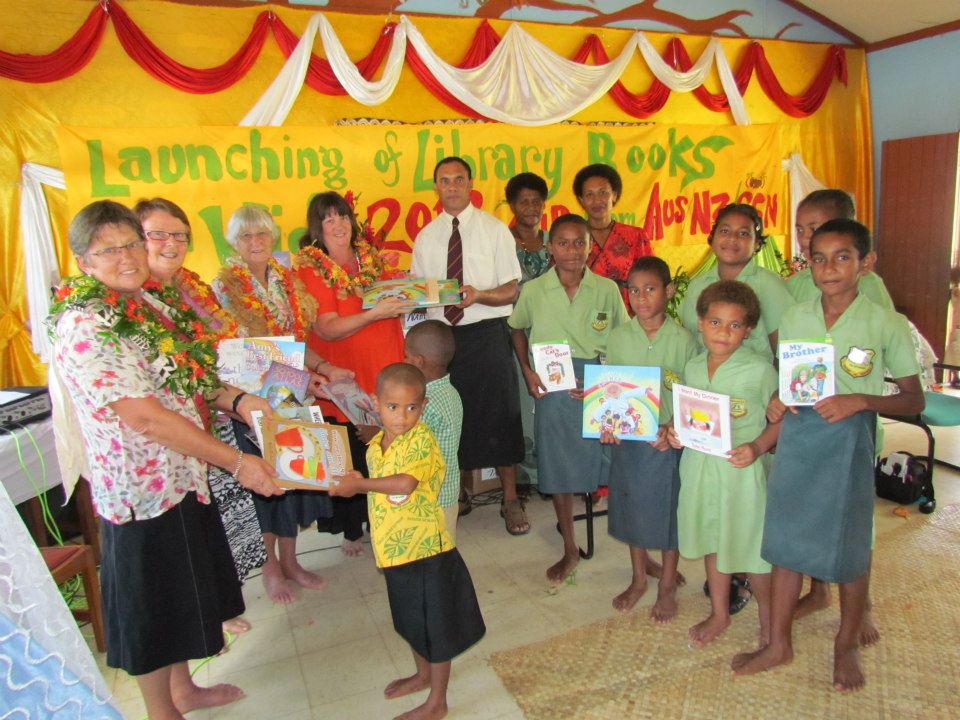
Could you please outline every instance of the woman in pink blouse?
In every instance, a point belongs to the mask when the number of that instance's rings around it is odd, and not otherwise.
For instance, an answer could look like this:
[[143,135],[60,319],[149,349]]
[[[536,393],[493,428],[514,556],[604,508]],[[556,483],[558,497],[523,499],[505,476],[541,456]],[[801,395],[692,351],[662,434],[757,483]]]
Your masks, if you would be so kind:
[[204,428],[211,407],[248,419],[257,399],[218,384],[212,336],[196,314],[160,290],[141,292],[150,275],[141,226],[135,214],[117,202],[101,201],[85,207],[69,225],[69,243],[83,276],[67,279],[57,291],[48,322],[54,342],[54,364],[71,397],[87,457],[94,508],[101,517],[102,558],[101,583],[107,640],[107,666],[121,668],[137,678],[149,719],[181,717],[193,709],[226,704],[242,697],[242,690],[228,683],[205,688],[193,684],[186,661],[216,654],[223,648],[222,622],[243,612],[244,604],[222,525],[211,501],[205,473],[209,462],[230,471],[243,487],[267,496],[283,493],[273,482],[274,472],[262,459],[241,453],[216,439]]

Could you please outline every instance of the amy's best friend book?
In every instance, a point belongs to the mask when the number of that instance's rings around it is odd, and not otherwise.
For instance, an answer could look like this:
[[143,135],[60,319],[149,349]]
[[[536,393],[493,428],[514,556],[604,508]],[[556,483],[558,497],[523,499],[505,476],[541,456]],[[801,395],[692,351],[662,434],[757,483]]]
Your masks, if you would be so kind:
[[656,439],[659,419],[661,372],[660,367],[621,366],[613,365],[588,365],[584,367],[583,438],[599,438],[602,432],[611,432],[622,440],[651,441]]

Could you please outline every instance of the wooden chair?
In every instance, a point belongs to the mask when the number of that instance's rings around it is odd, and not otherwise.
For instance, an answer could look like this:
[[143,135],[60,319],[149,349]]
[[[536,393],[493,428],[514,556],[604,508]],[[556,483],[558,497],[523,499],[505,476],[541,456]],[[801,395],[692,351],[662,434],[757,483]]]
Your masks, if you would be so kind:
[[40,547],[41,554],[56,584],[61,585],[77,575],[81,576],[87,602],[87,609],[70,609],[77,620],[89,621],[93,628],[97,650],[105,653],[105,642],[103,621],[102,617],[100,588],[93,550],[90,545],[68,545],[60,547]]

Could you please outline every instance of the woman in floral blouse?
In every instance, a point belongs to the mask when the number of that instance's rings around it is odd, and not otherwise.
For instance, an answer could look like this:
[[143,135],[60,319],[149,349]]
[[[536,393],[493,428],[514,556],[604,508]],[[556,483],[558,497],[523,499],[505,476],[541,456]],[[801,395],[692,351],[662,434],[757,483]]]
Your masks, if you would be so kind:
[[[316,305],[293,272],[279,263],[272,255],[274,245],[279,237],[279,229],[268,212],[257,206],[244,206],[235,211],[228,220],[226,239],[238,254],[227,259],[227,263],[211,284],[220,302],[238,324],[238,332],[246,337],[291,336],[303,342],[316,314]],[[323,578],[303,568],[297,559],[296,542],[299,529],[331,515],[331,503],[327,495],[321,492],[292,490],[280,498],[254,498],[268,558],[262,570],[263,582],[269,596],[276,603],[287,604],[295,600],[300,587],[318,589],[324,585]],[[338,376],[341,371],[331,366],[308,347],[305,361],[307,368],[327,376]],[[257,452],[255,447],[247,442],[245,428],[238,428],[238,440],[248,451]]]
[[107,664],[136,676],[150,718],[179,717],[196,708],[227,704],[243,696],[240,688],[224,684],[203,689],[193,684],[186,661],[214,655],[223,648],[222,622],[243,612],[243,599],[221,523],[211,501],[205,473],[208,462],[230,471],[242,486],[267,496],[281,494],[268,464],[216,440],[203,428],[207,405],[249,419],[250,404],[236,388],[222,387],[217,379],[214,338],[194,312],[181,306],[174,294],[142,292],[149,275],[141,226],[135,214],[119,203],[99,201],[84,208],[69,225],[69,243],[83,276],[68,279],[56,292],[48,322],[54,345],[54,367],[69,392],[87,456],[93,504],[101,519],[102,560],[101,582],[107,641]]
[[[404,358],[403,334],[400,316],[411,308],[397,298],[383,299],[372,308],[363,310],[361,297],[363,290],[378,280],[397,275],[384,267],[383,260],[369,238],[363,237],[350,204],[335,191],[317,194],[310,202],[307,212],[307,233],[301,241],[301,250],[293,260],[298,276],[317,305],[317,316],[308,336],[308,347],[336,365],[352,370],[357,384],[368,394],[373,394],[377,375],[382,368]],[[343,552],[348,555],[361,554],[362,523],[366,520],[366,496],[361,494],[350,498],[333,498],[334,514],[332,522],[319,521],[318,529],[344,533]],[[365,443],[380,429],[373,427],[355,428],[333,404],[323,401],[321,405],[324,417],[349,426],[353,467],[366,474]]]
[[650,242],[643,228],[624,224],[612,219],[612,210],[622,195],[622,181],[615,168],[599,163],[583,167],[576,175],[573,182],[573,191],[586,214],[592,242],[586,266],[594,272],[617,282],[621,289],[621,293],[628,308],[626,282],[631,268],[638,258],[654,254]]

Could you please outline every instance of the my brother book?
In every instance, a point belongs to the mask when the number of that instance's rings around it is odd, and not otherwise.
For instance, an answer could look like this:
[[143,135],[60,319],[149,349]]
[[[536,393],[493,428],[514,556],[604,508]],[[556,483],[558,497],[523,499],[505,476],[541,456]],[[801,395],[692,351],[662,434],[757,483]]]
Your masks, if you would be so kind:
[[674,428],[683,446],[701,452],[724,457],[732,448],[730,418],[730,396],[673,383]]
[[381,299],[394,297],[418,307],[428,307],[432,306],[456,304],[461,301],[459,282],[455,279],[400,278],[375,282],[364,291],[362,299],[362,308],[370,308],[377,304]]
[[584,369],[584,389],[582,437],[587,438],[599,438],[603,432],[611,432],[622,440],[643,441],[655,441],[658,429],[660,401],[661,371],[659,367],[603,365],[586,365]]
[[779,398],[786,406],[810,406],[824,398],[835,394],[835,354],[833,345],[823,340],[780,342],[778,348],[779,370]]
[[577,388],[570,346],[564,343],[535,343],[530,347],[535,369],[548,393],[552,392]]

